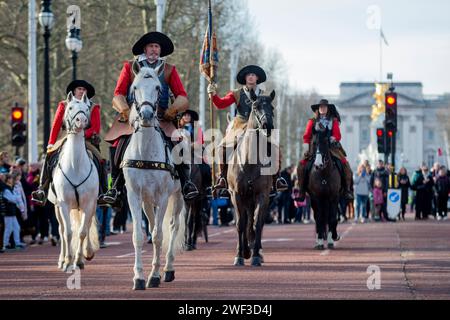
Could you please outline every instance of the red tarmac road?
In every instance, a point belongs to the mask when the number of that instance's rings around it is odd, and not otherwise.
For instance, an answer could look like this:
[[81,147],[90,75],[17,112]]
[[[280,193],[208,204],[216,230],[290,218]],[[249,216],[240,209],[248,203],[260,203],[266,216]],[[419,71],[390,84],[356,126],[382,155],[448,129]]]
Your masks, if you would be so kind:
[[[450,299],[450,220],[440,222],[433,220],[416,222],[410,219],[405,222],[390,223],[340,224],[338,230],[343,237],[334,250],[317,251],[313,249],[314,241],[314,225],[265,225],[263,237],[265,264],[261,267],[251,267],[247,259],[245,267],[233,267],[233,263],[236,244],[236,232],[234,227],[217,227],[209,226],[210,242],[206,243],[200,237],[198,250],[182,253],[175,259],[176,279],[171,283],[162,282],[160,287],[138,292],[132,291],[134,255],[130,232],[108,237],[109,247],[99,251],[93,261],[86,263],[85,269],[81,271],[81,290],[69,290],[66,286],[70,275],[57,270],[58,248],[47,244],[28,247],[23,251],[16,251],[0,254],[0,299],[201,299],[410,299]],[[370,274],[366,272],[369,266],[378,266],[380,271],[380,289],[369,290],[367,284]],[[151,268],[151,244],[145,244],[144,270],[147,277]]]

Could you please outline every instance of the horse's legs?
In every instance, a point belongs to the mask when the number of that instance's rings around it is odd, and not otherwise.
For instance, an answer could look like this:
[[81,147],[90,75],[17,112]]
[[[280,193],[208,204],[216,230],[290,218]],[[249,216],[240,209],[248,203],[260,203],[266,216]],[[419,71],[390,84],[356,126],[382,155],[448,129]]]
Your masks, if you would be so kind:
[[76,219],[80,218],[80,222],[78,226],[78,230],[75,230],[76,234],[77,243],[75,256],[74,263],[74,270],[77,266],[81,268],[82,270],[84,266],[83,259],[83,246],[87,233],[87,221],[86,212],[85,212],[81,209],[77,210],[73,210],[74,212],[73,216],[74,215],[78,215],[78,217],[73,218]]
[[58,263],[58,268],[61,269],[63,268],[65,253],[67,244],[64,240],[64,221],[62,218],[61,214],[61,210],[59,206],[55,204],[54,209],[55,207],[55,215],[57,219],[59,226],[59,233],[61,238],[61,242],[60,253]]
[[316,232],[316,243],[315,248],[318,249],[323,249],[324,238],[323,225],[323,215],[321,211],[322,210],[323,210],[322,206],[323,205],[318,203],[317,199],[311,197],[311,205],[313,209],[314,213],[315,226]]
[[133,243],[135,251],[134,278],[134,285],[133,290],[145,290],[145,278],[143,270],[142,259],[143,236],[142,225],[142,216],[141,199],[136,195],[140,193],[130,189],[127,195],[130,210],[132,215],[133,225]]
[[244,206],[243,207],[243,202],[240,196],[236,193],[232,192],[231,198],[235,209],[235,216],[236,224],[238,235],[238,241],[236,255],[234,262],[234,266],[240,266],[244,265],[244,250],[245,246],[248,248],[246,233],[247,232],[246,227],[247,223],[246,210]]
[[255,209],[253,217],[253,225],[250,227],[254,229],[255,237],[253,250],[252,257],[252,262],[251,262],[253,266],[261,266],[261,259],[260,250],[262,247],[261,239],[262,241],[262,232],[264,224],[264,215],[268,207],[268,202],[264,194],[260,194],[258,198],[256,199],[257,203],[256,209]]
[[176,245],[178,231],[184,232],[183,228],[180,229],[181,224],[185,222],[181,218],[182,209],[183,211],[184,201],[181,192],[177,192],[171,195],[169,199],[169,203],[168,208],[170,207],[172,212],[166,212],[166,214],[172,214],[170,226],[170,233],[169,244],[166,255],[166,263],[164,268],[165,276],[164,282],[170,282],[174,280],[175,276],[174,266],[173,265],[177,248],[177,243]]
[[64,231],[62,235],[61,233],[62,242],[65,242],[65,254],[64,259],[63,270],[65,273],[69,267],[72,263],[73,257],[71,241],[72,243],[72,233],[70,217],[70,211],[67,205],[61,202],[60,211],[59,209]]
[[156,209],[155,216],[155,224],[152,232],[153,248],[153,253],[152,270],[149,276],[147,287],[158,287],[160,282],[160,258],[162,246],[163,236],[163,223],[164,217],[167,207],[167,203],[168,201],[167,196],[163,196],[160,202],[160,207]]
[[327,239],[327,243],[329,248],[333,248],[334,246],[334,239],[337,239],[337,225],[338,221],[337,216],[337,208],[338,204],[334,201],[333,201],[330,206],[328,221],[328,226],[329,226],[328,230]]
[[187,223],[186,236],[186,240],[187,250],[193,250],[193,235],[195,232],[195,228],[194,209],[194,204],[191,202],[188,206]]

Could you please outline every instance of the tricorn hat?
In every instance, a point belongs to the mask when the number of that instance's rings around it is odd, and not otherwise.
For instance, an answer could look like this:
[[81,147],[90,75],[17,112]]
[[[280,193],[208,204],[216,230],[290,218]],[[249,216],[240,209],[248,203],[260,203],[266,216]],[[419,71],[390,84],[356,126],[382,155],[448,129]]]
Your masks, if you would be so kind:
[[181,114],[183,115],[181,116],[184,116],[184,114],[190,114],[191,116],[192,121],[199,121],[199,116],[197,112],[193,110],[187,109],[189,110],[187,110]]
[[67,86],[66,90],[66,94],[70,93],[68,92],[72,92],[78,87],[84,87],[87,91],[87,95],[89,99],[90,99],[95,96],[95,90],[93,86],[88,82],[84,80],[74,80]]
[[174,47],[173,43],[169,37],[164,34],[160,32],[150,32],[143,35],[133,46],[132,51],[135,56],[139,55],[144,53],[144,49],[147,44],[152,43],[156,43],[160,45],[161,49],[160,57],[163,57],[169,55],[174,52]]
[[237,76],[237,82],[242,85],[246,85],[246,75],[250,73],[254,73],[258,78],[257,83],[258,84],[262,83],[266,81],[266,74],[264,70],[260,67],[255,65],[249,65],[247,66],[246,66],[240,70]]

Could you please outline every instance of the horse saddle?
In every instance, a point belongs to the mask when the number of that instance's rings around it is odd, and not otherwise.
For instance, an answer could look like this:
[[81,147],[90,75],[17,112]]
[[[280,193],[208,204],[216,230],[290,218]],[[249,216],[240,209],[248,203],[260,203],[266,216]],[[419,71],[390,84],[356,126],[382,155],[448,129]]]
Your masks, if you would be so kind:
[[122,136],[131,135],[134,131],[132,127],[128,122],[129,121],[124,121],[122,115],[118,114],[120,115],[117,115],[111,127],[107,133],[106,134],[104,140],[107,142],[112,143]]

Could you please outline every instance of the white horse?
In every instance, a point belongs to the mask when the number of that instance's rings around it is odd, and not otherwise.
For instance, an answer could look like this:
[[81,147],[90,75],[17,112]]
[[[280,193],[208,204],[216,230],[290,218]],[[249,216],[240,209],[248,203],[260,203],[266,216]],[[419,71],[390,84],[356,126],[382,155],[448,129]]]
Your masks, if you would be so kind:
[[142,248],[144,241],[142,226],[142,211],[143,209],[149,221],[153,240],[153,252],[152,271],[148,278],[147,287],[158,287],[160,283],[160,257],[162,246],[167,249],[164,282],[172,282],[175,278],[175,273],[173,265],[175,254],[183,248],[185,227],[185,210],[180,181],[174,178],[174,169],[170,153],[167,149],[157,117],[157,107],[161,85],[157,75],[158,69],[142,67],[136,75],[130,90],[134,93],[134,102],[130,112],[129,121],[134,130],[123,158],[122,166],[126,183],[128,201],[133,220],[133,242],[135,250],[134,281],[134,290],[145,290],[145,279],[142,262]]
[[89,100],[85,94],[81,100],[76,100],[70,91],[67,98],[67,104],[64,116],[64,120],[67,130],[67,138],[60,150],[59,161],[53,172],[53,185],[50,189],[48,198],[55,206],[55,212],[59,225],[59,231],[61,239],[61,249],[59,258],[58,267],[65,272],[71,267],[84,269],[83,255],[86,260],[91,260],[99,247],[96,214],[97,197],[99,190],[99,177],[93,161],[88,155],[85,144],[84,130],[88,125],[90,117]]

